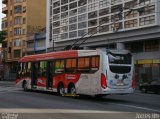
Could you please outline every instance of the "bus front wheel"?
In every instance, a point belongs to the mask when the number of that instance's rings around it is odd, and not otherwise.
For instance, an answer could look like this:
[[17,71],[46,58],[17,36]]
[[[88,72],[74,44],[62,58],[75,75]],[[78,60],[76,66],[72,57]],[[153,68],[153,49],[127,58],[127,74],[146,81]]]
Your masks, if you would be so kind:
[[57,91],[59,95],[63,95],[64,93],[64,88],[63,84],[59,84],[58,89]]
[[27,81],[23,81],[23,85],[22,86],[24,91],[27,91],[28,90],[28,86]]

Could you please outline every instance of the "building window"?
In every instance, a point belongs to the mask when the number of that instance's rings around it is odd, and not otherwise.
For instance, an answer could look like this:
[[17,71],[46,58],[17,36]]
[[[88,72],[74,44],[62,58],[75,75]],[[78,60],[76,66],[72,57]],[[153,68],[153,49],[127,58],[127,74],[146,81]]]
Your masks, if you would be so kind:
[[148,52],[155,51],[159,51],[159,46],[160,48],[159,44],[159,40],[149,40],[147,41],[146,39],[145,44],[145,51]]
[[15,17],[14,19],[14,23],[15,25],[20,24],[22,24],[22,17]]
[[83,14],[78,16],[78,21],[85,21],[87,17],[87,14]]
[[69,30],[72,31],[77,29],[77,24],[73,24],[69,26]]
[[60,21],[55,22],[53,23],[53,27],[59,27],[60,25]]
[[121,20],[122,20],[123,17],[122,14],[115,14],[111,16],[111,21],[114,22]]
[[104,24],[109,23],[109,17],[104,17],[99,19],[99,23],[100,25]]
[[84,7],[80,7],[78,10],[78,14],[79,14],[83,13],[87,11],[87,6],[82,6]]
[[23,18],[23,24],[26,24],[26,18]]
[[99,29],[99,33],[108,32],[109,30],[109,25],[104,25],[106,26],[100,26]]
[[69,3],[68,2],[68,0],[61,0],[61,5]]
[[112,5],[119,3],[123,2],[121,1],[123,0],[111,0],[111,4],[114,4]]
[[60,35],[53,35],[53,41],[57,41],[61,40],[61,39]]
[[69,6],[70,9],[76,8],[77,6],[77,2],[73,2],[75,3],[71,3]]
[[139,0],[140,6],[143,5],[141,6],[151,4],[152,0]]
[[126,2],[124,5],[124,9],[127,9],[136,7],[137,3],[138,3],[137,0],[133,0],[133,1]]
[[140,22],[139,20],[140,24],[140,26],[149,25],[150,24],[154,24],[155,22],[155,16],[153,15],[151,16],[140,18]]
[[19,58],[21,55],[21,50],[14,50],[14,58]]
[[61,19],[69,17],[68,16],[68,12],[64,12],[66,13],[61,13]]
[[78,29],[86,28],[87,26],[87,22],[80,22],[82,23],[78,23]]
[[88,27],[96,26],[97,24],[97,19],[89,21],[88,22]]
[[26,29],[23,29],[23,35],[26,35]]
[[14,11],[15,15],[17,13],[22,13],[22,6],[20,5],[14,7]]
[[21,40],[19,39],[14,39],[14,47],[20,47],[21,45]]
[[76,17],[71,17],[69,20],[70,25],[71,24],[77,22],[77,15]]
[[59,34],[60,32],[60,28],[55,28],[57,29],[53,29],[53,34]]
[[100,8],[107,7],[110,3],[110,1],[108,0],[100,0],[99,2],[99,6]]
[[55,15],[53,17],[53,21],[56,21],[60,19],[60,14]]
[[75,32],[70,32],[69,34],[69,38],[72,38],[77,37],[77,31],[73,31]]
[[68,24],[68,19],[65,19],[61,20],[61,26],[67,26]]
[[68,33],[63,33],[65,34],[61,34],[61,39],[68,39]]
[[55,2],[53,4],[53,8],[57,8],[56,7],[60,6],[60,1]]
[[130,28],[139,26],[138,25],[138,20],[136,19],[132,20],[125,21],[125,28]]
[[22,29],[18,27],[19,28],[14,28],[14,35],[21,35],[21,33]]
[[53,10],[53,14],[56,14],[60,13],[60,8],[57,8]]
[[112,31],[117,31],[123,28],[123,23],[121,22],[117,22],[119,23],[114,23],[111,25],[112,29]]
[[129,12],[130,11],[124,13],[124,17],[125,19],[137,17],[138,15],[138,11],[133,11]]
[[23,8],[23,13],[26,13],[26,9],[27,9],[25,5]]
[[37,40],[36,46],[39,47],[44,47],[45,45],[45,40],[41,39],[42,40]]
[[98,30],[97,32],[97,27],[92,28],[88,29],[88,34],[91,35],[97,34]]
[[69,16],[72,16],[77,15],[77,9],[75,9],[69,12]]
[[27,48],[34,48],[34,42],[28,42],[27,44]]
[[82,6],[86,4],[87,2],[87,0],[79,0],[78,2],[78,6]]
[[61,7],[61,12],[64,12],[68,10],[68,5],[64,6]]
[[120,5],[116,5],[111,7],[111,13],[112,13],[118,12],[124,8],[121,7],[123,7],[121,3]]
[[88,0],[88,4],[92,3],[97,2],[97,0]]
[[76,0],[69,0],[69,2],[74,2]]
[[104,8],[106,9],[99,10],[99,16],[101,16],[109,14],[109,8]]
[[68,26],[63,26],[65,27],[61,27],[61,33],[68,32]]
[[88,14],[88,19],[95,18],[97,17],[97,11],[89,13]]
[[143,52],[144,47],[143,42],[144,41],[137,41],[139,42],[126,43],[125,46],[126,49],[129,50],[134,53]]
[[87,30],[85,29],[81,30],[80,31],[79,29],[78,34],[79,37],[83,36],[87,34]]
[[139,15],[141,16],[150,14],[155,13],[155,6],[153,5],[151,6],[149,6],[141,8],[141,11],[139,11]]
[[97,3],[93,3],[93,4],[88,5],[88,11],[91,11],[99,9],[98,8],[98,4]]

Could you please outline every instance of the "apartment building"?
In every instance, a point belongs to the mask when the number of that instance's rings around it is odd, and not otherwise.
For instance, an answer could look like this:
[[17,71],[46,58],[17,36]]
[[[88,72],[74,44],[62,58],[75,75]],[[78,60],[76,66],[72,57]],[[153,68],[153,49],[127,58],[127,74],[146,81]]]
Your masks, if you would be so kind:
[[91,48],[93,49],[101,47],[106,48],[116,48],[119,43],[123,44],[125,48],[130,50],[133,54],[135,59],[137,79],[145,77],[147,78],[143,80],[149,80],[155,78],[160,78],[160,16],[160,0],[48,0],[47,5],[47,38],[46,43],[48,51],[53,50],[63,50],[66,46],[74,44],[80,45],[80,48]]
[[44,31],[41,33],[36,33],[32,35],[27,38],[27,45],[26,54],[28,55],[39,54],[47,52],[46,51],[46,44],[45,46],[46,40],[46,32]]
[[19,59],[23,56],[26,55],[26,41],[28,37],[28,36],[33,35],[33,34],[38,32],[46,27],[46,0],[2,0],[3,7],[1,12],[5,14],[5,16],[6,17],[2,18],[2,30],[7,32],[6,45],[3,49],[3,54],[5,63],[9,68],[9,72],[11,71],[15,71],[16,64]]

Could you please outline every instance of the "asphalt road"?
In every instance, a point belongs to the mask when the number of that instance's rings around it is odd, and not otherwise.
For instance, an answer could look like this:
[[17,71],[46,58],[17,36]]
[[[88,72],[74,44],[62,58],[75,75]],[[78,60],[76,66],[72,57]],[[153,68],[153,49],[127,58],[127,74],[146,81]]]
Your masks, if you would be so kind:
[[34,91],[25,92],[20,88],[15,87],[13,82],[0,82],[0,119],[160,119],[160,95],[152,94],[147,94],[141,93],[138,91],[135,92],[135,94],[123,95],[109,95],[101,99],[93,98],[95,97],[86,96],[82,96],[74,98],[72,97],[62,97],[52,93],[40,92],[32,92]]

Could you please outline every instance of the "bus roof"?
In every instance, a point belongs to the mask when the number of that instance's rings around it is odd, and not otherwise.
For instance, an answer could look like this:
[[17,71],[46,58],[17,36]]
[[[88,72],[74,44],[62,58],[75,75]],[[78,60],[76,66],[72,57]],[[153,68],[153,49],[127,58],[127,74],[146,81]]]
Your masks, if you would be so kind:
[[52,52],[40,54],[32,55],[25,56],[20,59],[19,62],[28,62],[32,61],[30,62],[45,60],[57,59],[70,58],[74,58],[79,56],[79,54],[81,54],[80,56],[86,56],[95,55],[93,54],[97,55],[97,51],[95,50],[70,50],[68,51],[62,51]]

